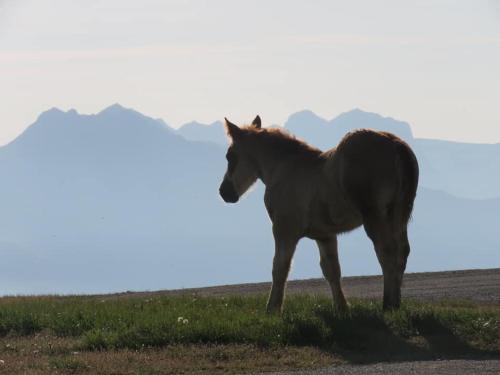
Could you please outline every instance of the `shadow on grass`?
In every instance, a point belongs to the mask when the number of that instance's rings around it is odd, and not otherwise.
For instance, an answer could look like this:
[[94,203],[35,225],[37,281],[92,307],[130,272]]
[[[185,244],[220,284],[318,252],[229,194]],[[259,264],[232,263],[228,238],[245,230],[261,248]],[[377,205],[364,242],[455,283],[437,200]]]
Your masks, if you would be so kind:
[[70,337],[79,340],[78,350],[97,350],[159,348],[175,345],[251,345],[264,348],[290,346],[315,348],[354,363],[365,363],[387,361],[420,360],[440,358],[457,359],[481,359],[493,356],[500,357],[500,309],[465,305],[461,303],[428,304],[407,300],[399,311],[384,313],[380,301],[352,300],[349,315],[341,316],[334,313],[330,299],[322,296],[296,295],[287,299],[287,305],[281,317],[265,315],[266,296],[224,297],[197,297],[187,296],[138,299],[134,298],[117,300],[91,299],[79,297],[53,297],[0,300],[0,337],[9,335],[24,337],[45,331],[56,337]]
[[380,362],[389,362],[442,359],[475,359],[496,358],[500,357],[500,350],[482,350],[472,346],[458,336],[435,316],[429,315],[411,317],[410,324],[414,332],[404,334],[396,333],[386,322],[383,314],[366,314],[362,312],[355,312],[348,316],[342,317],[323,311],[316,311],[317,316],[331,329],[329,336],[325,338],[320,348],[328,353],[340,355],[349,362],[358,364]]

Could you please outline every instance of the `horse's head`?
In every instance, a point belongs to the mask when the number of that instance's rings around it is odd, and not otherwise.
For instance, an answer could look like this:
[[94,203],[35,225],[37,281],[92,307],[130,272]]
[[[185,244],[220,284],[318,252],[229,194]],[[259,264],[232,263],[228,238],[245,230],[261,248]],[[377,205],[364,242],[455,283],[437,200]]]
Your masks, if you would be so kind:
[[[236,203],[243,194],[254,184],[258,177],[257,168],[255,162],[249,154],[245,140],[246,133],[249,131],[244,128],[240,128],[225,118],[225,129],[231,143],[227,151],[226,156],[228,163],[227,169],[219,189],[219,192],[224,201],[228,203]],[[257,128],[261,128],[261,120],[258,115],[250,125]]]

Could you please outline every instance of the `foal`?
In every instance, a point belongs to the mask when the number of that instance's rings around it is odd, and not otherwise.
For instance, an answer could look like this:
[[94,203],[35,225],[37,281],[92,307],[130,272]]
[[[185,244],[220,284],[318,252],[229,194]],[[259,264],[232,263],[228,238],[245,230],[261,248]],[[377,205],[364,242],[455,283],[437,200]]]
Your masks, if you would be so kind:
[[347,134],[336,148],[323,152],[299,140],[280,129],[263,129],[258,115],[252,124],[241,128],[225,120],[226,131],[231,141],[227,154],[228,167],[219,190],[221,196],[225,202],[236,203],[258,178],[266,185],[264,202],[272,222],[275,247],[272,275],[273,282],[267,306],[268,312],[279,312],[282,308],[285,286],[293,255],[298,241],[304,237],[315,239],[319,248],[321,269],[331,288],[336,309],[342,312],[348,308],[341,286],[341,274],[337,250],[337,234],[350,231],[362,225],[373,244],[384,275],[383,305],[386,310],[400,307],[402,279],[410,249],[407,234],[407,226],[412,210],[418,182],[418,165],[415,155],[407,144],[393,134],[368,130],[359,130]]

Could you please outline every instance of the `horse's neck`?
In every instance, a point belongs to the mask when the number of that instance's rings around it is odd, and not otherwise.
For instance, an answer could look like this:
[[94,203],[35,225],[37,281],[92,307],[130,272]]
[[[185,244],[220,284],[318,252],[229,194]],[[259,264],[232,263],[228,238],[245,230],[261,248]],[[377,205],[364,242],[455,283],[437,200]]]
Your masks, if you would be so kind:
[[280,161],[275,158],[263,157],[259,158],[256,158],[259,172],[259,177],[266,187],[270,186],[275,183],[276,177],[276,171],[279,167]]
[[315,174],[312,170],[303,165],[294,158],[267,157],[260,160],[259,165],[260,178],[266,187],[270,188],[283,182],[283,180],[288,180],[291,184],[294,180],[289,178],[295,171],[305,178],[308,172]]

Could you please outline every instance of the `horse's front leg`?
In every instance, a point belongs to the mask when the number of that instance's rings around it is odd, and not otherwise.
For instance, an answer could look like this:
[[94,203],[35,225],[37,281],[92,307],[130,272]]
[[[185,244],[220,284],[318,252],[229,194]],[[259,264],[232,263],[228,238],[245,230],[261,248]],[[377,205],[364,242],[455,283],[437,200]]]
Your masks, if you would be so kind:
[[267,313],[277,313],[281,312],[285,291],[285,287],[293,256],[297,245],[298,239],[285,235],[274,232],[275,242],[275,253],[273,261],[273,265],[272,276],[273,280],[270,294],[267,305]]

